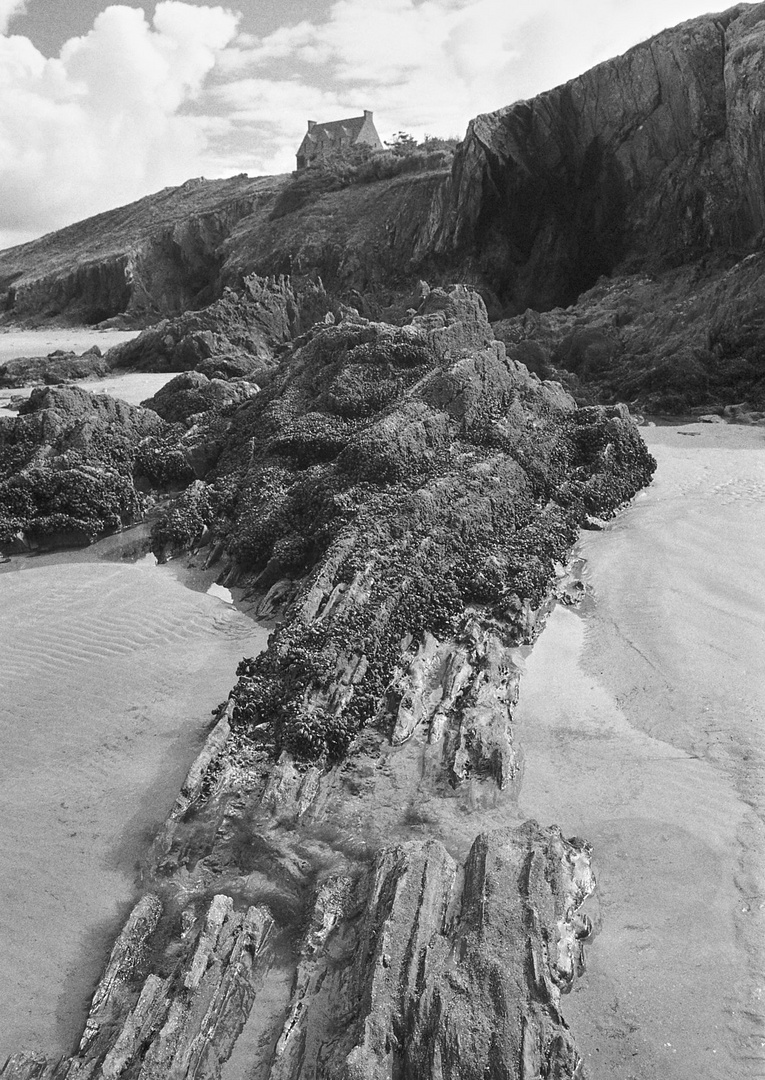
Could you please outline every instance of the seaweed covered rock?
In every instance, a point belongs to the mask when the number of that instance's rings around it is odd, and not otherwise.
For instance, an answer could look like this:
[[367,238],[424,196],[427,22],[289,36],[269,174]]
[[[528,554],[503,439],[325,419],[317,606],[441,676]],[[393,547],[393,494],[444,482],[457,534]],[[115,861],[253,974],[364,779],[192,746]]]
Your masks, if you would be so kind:
[[195,415],[212,410],[219,411],[242,403],[257,392],[257,386],[250,382],[242,380],[231,381],[218,378],[210,378],[196,370],[180,374],[161,387],[154,396],[142,402],[142,407],[153,410],[165,420],[172,423],[185,422]]
[[137,471],[152,473],[154,487],[187,483],[195,476],[185,460],[174,448],[179,439],[157,414],[110,397],[71,387],[35,389],[16,417],[0,418],[0,545],[9,549],[41,544],[48,546],[90,543],[99,536],[142,519],[144,504],[133,480]]
[[[403,699],[412,694],[412,654],[428,633],[439,642],[441,662],[459,666],[461,691],[455,698],[443,747],[454,783],[474,774],[492,775],[502,787],[513,776],[513,752],[506,733],[514,686],[490,703],[481,690],[488,670],[501,669],[503,649],[532,638],[558,570],[588,514],[608,516],[650,479],[654,466],[625,408],[580,410],[558,384],[542,382],[506,356],[504,346],[493,338],[480,296],[465,285],[430,292],[417,315],[400,327],[354,318],[320,329],[277,370],[263,391],[233,413],[223,449],[208,479],[218,513],[198,520],[199,530],[211,529],[229,559],[226,582],[247,582],[259,594],[292,598],[271,646],[237,684],[234,726],[257,733],[276,756],[284,750],[304,761],[342,758],[360,728],[372,721],[393,729]],[[154,527],[157,553],[177,531],[169,516]]]
[[199,311],[189,311],[173,319],[167,319],[145,330],[136,338],[111,349],[105,358],[110,368],[150,371],[176,371],[199,370],[208,376],[229,377],[251,376],[256,380],[270,369],[276,348],[302,333],[332,310],[332,305],[320,282],[305,281],[298,291],[287,278],[266,278],[247,276],[238,292],[228,288],[219,300]]
[[[581,969],[589,921],[580,906],[595,886],[588,844],[521,820],[514,800],[521,768],[511,722],[520,680],[519,644],[533,640],[543,624],[579,526],[591,512],[606,517],[650,479],[654,466],[625,407],[579,408],[560,386],[532,376],[493,339],[483,304],[471,288],[456,286],[429,294],[407,324],[391,327],[354,316],[317,330],[280,365],[262,392],[225,415],[204,414],[182,438],[220,439],[216,463],[206,478],[189,485],[153,529],[155,551],[173,553],[210,535],[227,557],[226,581],[244,583],[282,619],[265,652],[240,662],[235,685],[153,846],[142,878],[146,891],[127,923],[96,993],[77,1054],[57,1064],[20,1058],[6,1065],[8,1080],[72,1080],[73,1076],[218,1078],[229,1053],[269,1080],[403,1076],[579,1080],[582,1060],[561,1012],[561,998]],[[413,841],[412,824],[430,821],[435,831]]]
[[14,388],[37,384],[53,385],[66,383],[75,380],[103,376],[107,371],[107,366],[97,345],[80,355],[57,350],[44,357],[18,357],[4,362],[0,367],[0,388]]

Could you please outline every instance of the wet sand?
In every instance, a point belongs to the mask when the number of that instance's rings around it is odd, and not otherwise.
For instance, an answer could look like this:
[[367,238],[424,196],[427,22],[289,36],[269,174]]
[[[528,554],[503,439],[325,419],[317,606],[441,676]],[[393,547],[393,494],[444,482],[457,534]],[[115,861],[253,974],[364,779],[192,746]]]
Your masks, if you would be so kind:
[[[187,588],[177,567],[155,567],[151,558],[136,564],[96,561],[98,544],[87,555],[16,559],[0,575],[0,726],[3,747],[0,774],[0,1062],[9,1053],[36,1049],[53,1055],[72,1051],[82,1029],[88,1000],[132,900],[137,862],[165,817],[212,721],[211,710],[228,695],[238,660],[262,649],[268,632],[219,598]],[[195,588],[207,587],[204,575],[195,575]]]
[[595,603],[583,616],[558,608],[528,660],[516,717],[516,735],[525,752],[526,768],[520,795],[520,812],[587,838],[593,844],[599,888],[591,913],[597,930],[588,950],[588,972],[563,1004],[593,1080],[741,1080],[765,1076],[765,830],[763,820],[765,745],[765,570],[761,543],[765,530],[765,432],[740,427],[695,425],[681,428],[648,428],[643,433],[660,466],[654,484],[601,534],[587,534],[580,543]]
[[0,366],[11,358],[47,356],[51,351],[60,350],[81,354],[96,345],[104,352],[118,344],[136,337],[140,331],[100,330],[89,328],[54,328],[38,330],[0,329]]
[[[56,349],[68,350],[80,354],[96,344],[104,353],[117,344],[134,338],[140,331],[99,331],[86,329],[54,329],[42,331],[0,331],[0,365],[8,360],[23,356],[44,356]],[[93,392],[108,393],[132,404],[137,404],[155,394],[176,373],[161,373],[131,372],[115,374],[96,379],[77,380],[75,384]],[[0,415],[14,415],[17,410],[7,407],[14,398],[30,396],[33,386],[16,388],[0,388]]]

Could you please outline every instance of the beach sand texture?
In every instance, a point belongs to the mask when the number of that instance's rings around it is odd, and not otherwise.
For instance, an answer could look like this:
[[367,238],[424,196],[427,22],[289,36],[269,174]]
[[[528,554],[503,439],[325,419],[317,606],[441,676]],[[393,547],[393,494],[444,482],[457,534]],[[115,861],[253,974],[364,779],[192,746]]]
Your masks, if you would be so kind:
[[46,356],[56,350],[73,352],[79,355],[96,345],[104,352],[120,343],[135,338],[140,331],[98,330],[83,328],[63,328],[51,327],[38,330],[21,330],[14,328],[0,331],[0,366],[8,360],[23,357]]
[[151,558],[135,564],[82,561],[75,555],[68,561],[14,560],[21,570],[0,574],[0,728],[3,750],[0,760],[0,998],[0,1062],[11,1052],[38,1050],[54,1054],[73,1050],[86,1015],[88,1000],[131,902],[136,863],[167,814],[212,720],[211,711],[228,694],[238,660],[263,648],[267,632],[221,599],[185,588],[172,567],[155,567]]
[[[48,330],[25,331],[13,330],[0,331],[0,366],[8,360],[23,356],[46,356],[56,348],[81,354],[96,344],[104,354],[113,346],[136,337],[139,331],[102,331],[83,329],[60,329],[52,328]],[[110,375],[100,379],[78,380],[77,385],[97,393],[108,393],[134,405],[154,395],[168,381],[174,377],[174,373],[132,372]],[[6,407],[12,399],[29,396],[32,386],[9,389],[0,388],[0,415],[12,415],[16,412]]]
[[763,803],[765,768],[765,570],[761,549],[765,530],[765,433],[743,427],[694,425],[682,428],[648,428],[643,433],[660,466],[653,484],[605,532],[585,535],[580,544],[596,604],[583,616],[558,608],[529,658],[522,685],[515,732],[527,759],[519,806],[523,814],[586,837],[594,846],[598,891],[590,912],[597,931],[588,949],[588,972],[562,1006],[594,1080],[724,1080],[765,1076],[765,839]]

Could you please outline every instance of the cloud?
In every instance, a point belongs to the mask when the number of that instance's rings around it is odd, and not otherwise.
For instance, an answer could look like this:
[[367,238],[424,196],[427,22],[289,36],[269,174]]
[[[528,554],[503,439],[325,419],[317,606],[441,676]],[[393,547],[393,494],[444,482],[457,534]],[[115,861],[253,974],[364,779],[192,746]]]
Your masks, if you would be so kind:
[[25,239],[197,174],[205,143],[204,125],[192,108],[221,52],[235,37],[239,17],[220,7],[195,6],[175,0],[165,0],[157,5],[151,25],[140,10],[121,5],[107,7],[96,19],[90,32],[65,43],[58,58],[47,59],[24,37],[0,36],[0,226],[8,243]]
[[25,7],[25,0],[0,0],[0,33],[4,33],[7,31],[9,22],[13,15],[21,13]]
[[[402,128],[421,138],[422,134],[461,135],[472,117],[551,88],[669,25],[702,14],[707,0],[641,0],[640,5],[627,5],[621,0],[491,0],[335,0],[322,20],[283,27],[259,39],[250,35],[224,54],[223,65],[228,79],[216,90],[219,102],[260,127],[263,164],[276,149],[268,124],[268,111],[274,107],[273,86],[289,86],[282,130],[289,132],[292,148],[302,135],[308,115],[320,120],[359,113],[362,107],[373,109],[383,139]],[[335,102],[335,111],[320,112]]]
[[[108,7],[96,19],[89,33],[65,43],[58,58],[48,60],[25,38],[1,35],[23,5],[17,0],[0,0],[0,246],[17,242],[196,175],[223,176],[240,172],[275,173],[290,170],[308,118],[330,120],[372,109],[383,140],[402,129],[416,135],[462,136],[470,119],[563,82],[665,27],[703,13],[709,0],[642,0],[638,5],[613,0],[316,0],[311,18],[258,35],[256,14],[249,21],[223,7],[171,0],[158,3],[151,23],[140,9],[122,5]],[[257,11],[255,0],[240,0],[250,11]]]

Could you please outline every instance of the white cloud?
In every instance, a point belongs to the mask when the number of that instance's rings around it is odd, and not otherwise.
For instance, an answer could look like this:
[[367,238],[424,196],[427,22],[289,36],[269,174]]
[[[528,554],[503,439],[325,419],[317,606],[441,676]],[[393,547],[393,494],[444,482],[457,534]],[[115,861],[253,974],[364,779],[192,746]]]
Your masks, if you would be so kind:
[[0,0],[0,33],[5,33],[8,27],[9,22],[12,16],[20,13],[24,10],[25,4],[25,0]]
[[219,55],[236,34],[238,17],[220,7],[200,7],[172,0],[158,3],[151,26],[141,10],[120,5],[110,6],[97,17],[89,34],[67,41],[57,59],[45,59],[26,38],[0,36],[0,224],[8,244],[119,204],[198,173],[200,156],[204,150],[204,133],[200,119],[183,110],[197,98]]
[[[260,39],[249,37],[227,53],[224,62],[229,79],[221,98],[231,105],[246,101],[253,124],[261,118],[259,103],[267,81],[282,82],[288,77],[292,88],[289,98],[303,103],[299,118],[291,108],[283,121],[294,143],[304,129],[304,117],[329,120],[344,114],[344,103],[357,115],[362,107],[373,109],[383,138],[402,128],[416,134],[462,135],[469,120],[478,113],[493,110],[557,85],[667,26],[703,13],[708,0],[642,0],[638,6],[619,0],[443,0],[335,0],[324,19],[281,28]],[[335,95],[338,111],[320,115],[320,108]],[[260,89],[254,91],[250,76],[257,78]]]
[[273,173],[290,170],[308,118],[330,120],[372,109],[383,140],[397,131],[462,136],[470,118],[555,86],[671,24],[702,14],[710,0],[575,0],[337,0],[316,4],[314,18],[258,36],[253,20],[237,35],[238,16],[225,8],[166,0],[158,4],[150,24],[141,10],[118,4],[101,12],[89,33],[66,43],[57,59],[46,60],[26,38],[1,36],[12,14],[21,11],[20,0],[0,0],[0,245],[19,241],[195,175],[222,176],[243,171]]

